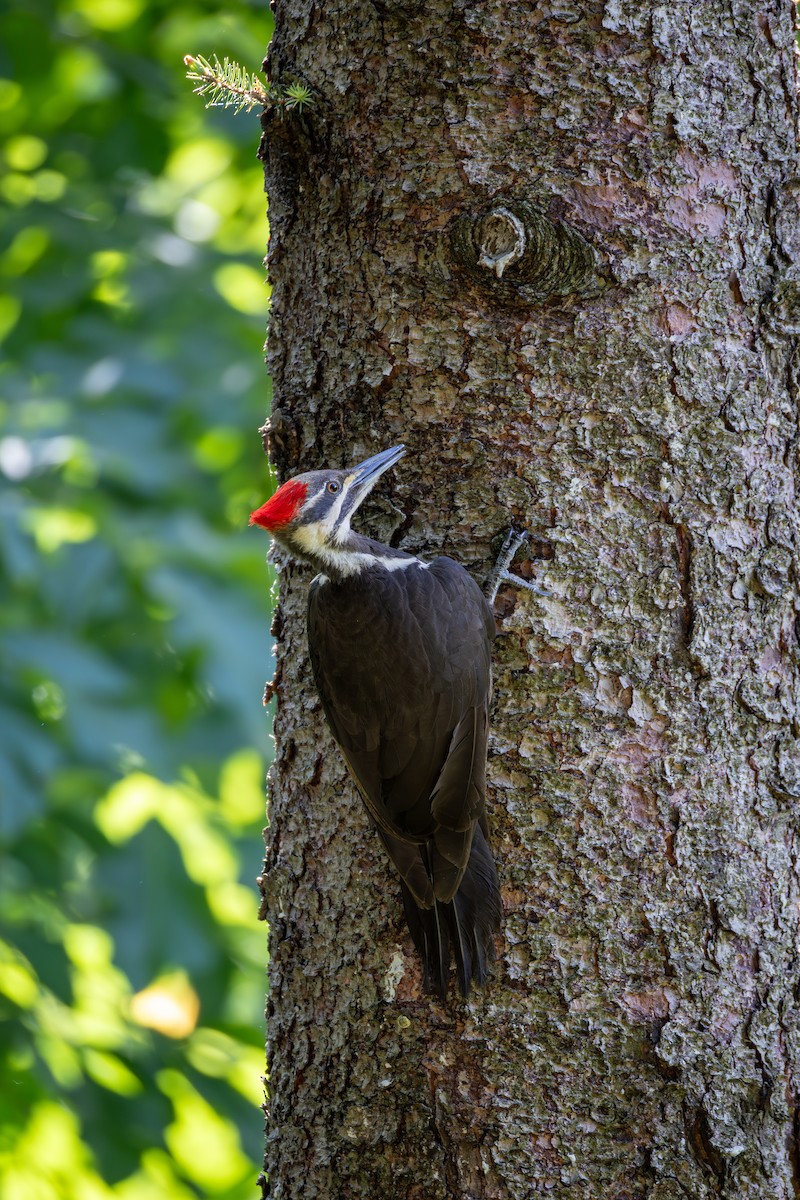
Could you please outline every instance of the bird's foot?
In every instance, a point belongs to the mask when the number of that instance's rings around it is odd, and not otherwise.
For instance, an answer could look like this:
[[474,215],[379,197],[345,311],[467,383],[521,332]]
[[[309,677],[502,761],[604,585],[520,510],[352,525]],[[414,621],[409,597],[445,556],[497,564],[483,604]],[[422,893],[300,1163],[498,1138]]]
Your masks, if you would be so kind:
[[511,527],[504,542],[488,581],[489,592],[489,604],[493,605],[502,582],[509,582],[515,586],[522,587],[538,595],[547,596],[552,594],[538,585],[513,573],[509,569],[519,549],[529,541],[529,534],[525,531],[520,531]]

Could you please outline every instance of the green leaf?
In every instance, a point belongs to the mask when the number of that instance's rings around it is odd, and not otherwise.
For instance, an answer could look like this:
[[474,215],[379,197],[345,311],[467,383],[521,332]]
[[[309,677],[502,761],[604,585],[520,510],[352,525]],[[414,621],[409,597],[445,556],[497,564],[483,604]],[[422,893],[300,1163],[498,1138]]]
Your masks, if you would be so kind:
[[[262,542],[246,529],[247,513],[270,481],[259,434],[270,400],[262,353],[268,294],[261,267],[267,235],[255,124],[199,105],[175,67],[185,46],[214,40],[222,60],[258,62],[271,33],[270,11],[235,0],[223,10],[192,0],[178,8],[135,0],[71,0],[54,15],[40,0],[11,0],[0,10],[0,227],[0,569],[6,583],[0,621],[0,1135],[4,1196],[187,1200],[208,1190],[187,1165],[194,1112],[230,1200],[252,1195],[261,1143],[260,1091],[264,939],[252,883],[262,857],[263,783],[270,742],[260,695],[270,667],[270,582]],[[182,978],[186,989],[171,1000],[192,1018],[181,1032],[137,1019],[135,998]],[[158,1086],[176,1075],[187,1082],[186,1094]]]

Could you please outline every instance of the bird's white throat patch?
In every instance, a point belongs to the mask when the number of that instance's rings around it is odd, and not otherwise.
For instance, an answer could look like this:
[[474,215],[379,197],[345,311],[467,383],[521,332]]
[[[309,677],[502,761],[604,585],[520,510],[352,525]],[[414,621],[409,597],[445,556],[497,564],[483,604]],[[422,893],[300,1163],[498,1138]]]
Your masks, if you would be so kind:
[[292,539],[302,551],[315,556],[321,555],[326,547],[330,531],[329,521],[317,521],[304,525],[300,525],[292,532]]

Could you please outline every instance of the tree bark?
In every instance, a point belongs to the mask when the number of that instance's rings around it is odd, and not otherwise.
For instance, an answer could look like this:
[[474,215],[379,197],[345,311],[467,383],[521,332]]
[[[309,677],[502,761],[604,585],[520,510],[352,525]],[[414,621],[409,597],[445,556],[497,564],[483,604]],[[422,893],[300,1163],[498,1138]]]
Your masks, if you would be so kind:
[[411,451],[361,517],[361,529],[424,556],[449,552],[483,580],[509,524],[535,534],[533,571],[552,595],[541,599],[510,586],[500,592],[489,771],[492,833],[506,909],[497,960],[486,993],[444,1005],[421,993],[421,976],[402,918],[399,890],[324,723],[308,665],[304,625],[308,573],[287,565],[276,620],[280,680],[265,886],[271,930],[269,1182],[274,1200],[551,1197],[555,1200],[780,1200],[799,1197],[797,808],[800,788],[796,563],[797,368],[793,338],[800,333],[794,7],[788,0],[605,0],[544,0],[540,3],[397,0],[280,0],[269,66],[274,80],[312,85],[314,108],[268,124],[263,148],[270,202],[273,314],[268,353],[276,395],[269,442],[279,474],[351,463],[401,440]]

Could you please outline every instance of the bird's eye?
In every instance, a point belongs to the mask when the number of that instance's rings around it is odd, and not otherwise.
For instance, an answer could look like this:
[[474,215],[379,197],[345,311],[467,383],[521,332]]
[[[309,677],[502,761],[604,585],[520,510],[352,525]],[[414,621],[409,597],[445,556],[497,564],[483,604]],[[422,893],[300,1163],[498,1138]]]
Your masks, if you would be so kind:
[[341,486],[339,482],[335,481],[329,481],[326,486],[327,493],[335,494],[339,492]]

